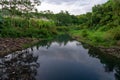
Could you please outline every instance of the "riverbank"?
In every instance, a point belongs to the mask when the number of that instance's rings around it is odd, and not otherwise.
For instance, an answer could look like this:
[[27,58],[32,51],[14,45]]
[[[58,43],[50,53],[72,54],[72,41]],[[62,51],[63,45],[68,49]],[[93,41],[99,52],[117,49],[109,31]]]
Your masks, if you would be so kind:
[[39,42],[39,40],[35,38],[0,38],[0,56],[5,55],[8,53],[13,52],[19,50],[21,50],[28,47],[33,45],[38,42]]
[[106,54],[109,54],[117,57],[120,58],[120,40],[115,39],[115,38],[114,34],[108,35],[108,32],[107,31],[103,31],[97,30],[96,31],[87,29],[82,29],[80,30],[72,30],[68,33],[72,36],[72,38],[84,43],[88,44],[99,49],[100,49],[100,51]]
[[109,54],[118,58],[120,58],[120,47],[118,46],[104,46],[99,44],[99,41],[98,44],[100,45],[95,44],[97,45],[93,44],[91,43],[93,42],[89,42],[89,41],[84,39],[79,36],[75,36],[71,35],[73,39],[77,40],[84,43],[88,44],[93,47],[95,47],[101,51],[101,52],[105,54]]

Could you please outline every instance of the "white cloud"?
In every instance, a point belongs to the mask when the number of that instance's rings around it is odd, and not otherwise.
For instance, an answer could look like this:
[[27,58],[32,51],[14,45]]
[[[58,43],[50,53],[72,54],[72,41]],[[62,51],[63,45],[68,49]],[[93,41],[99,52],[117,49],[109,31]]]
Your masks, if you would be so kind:
[[72,14],[78,15],[76,14],[82,14],[88,12],[90,12],[91,11],[93,6],[95,5],[104,3],[108,1],[109,0],[43,0],[40,2],[42,2],[40,6],[38,8],[39,11],[49,10],[55,12],[53,13],[57,13],[61,11],[61,10],[68,11]]

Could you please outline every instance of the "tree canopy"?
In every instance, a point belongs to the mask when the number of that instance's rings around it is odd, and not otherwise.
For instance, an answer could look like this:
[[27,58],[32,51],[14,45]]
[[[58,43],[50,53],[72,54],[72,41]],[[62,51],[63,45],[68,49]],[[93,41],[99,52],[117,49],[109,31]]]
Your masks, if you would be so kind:
[[1,0],[0,3],[0,7],[2,11],[2,13],[5,13],[7,10],[7,14],[9,12],[11,14],[17,14],[15,12],[27,13],[28,12],[35,11],[36,10],[36,6],[40,5],[40,0]]

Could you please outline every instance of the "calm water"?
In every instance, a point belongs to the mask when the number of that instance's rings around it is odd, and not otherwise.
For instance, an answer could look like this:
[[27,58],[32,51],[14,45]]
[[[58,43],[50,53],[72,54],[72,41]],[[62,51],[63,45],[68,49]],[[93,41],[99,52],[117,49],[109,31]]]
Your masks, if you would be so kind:
[[18,51],[14,53],[12,53],[3,57],[0,57],[0,80],[120,80],[120,63],[119,59],[115,58],[111,56],[100,53],[99,50],[92,48],[87,45],[74,40],[64,40],[60,39],[58,40],[48,41],[44,41],[40,43],[40,44],[31,48],[25,49],[27,50]]

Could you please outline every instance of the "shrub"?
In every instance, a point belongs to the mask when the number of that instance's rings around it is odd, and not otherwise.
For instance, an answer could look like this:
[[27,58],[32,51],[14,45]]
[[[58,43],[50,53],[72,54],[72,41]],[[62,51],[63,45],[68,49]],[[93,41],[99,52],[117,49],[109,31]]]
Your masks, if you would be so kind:
[[84,30],[82,30],[81,34],[83,37],[87,37],[88,36],[88,32],[85,28]]
[[45,38],[55,35],[57,32],[55,27],[53,26],[55,25],[53,21],[45,21],[37,19],[31,19],[29,20],[24,18],[16,17],[12,18],[12,19],[9,17],[5,17],[4,20],[5,18],[4,26],[1,30],[0,35],[3,37],[32,37],[41,38]]
[[106,40],[108,37],[108,39],[119,40],[120,40],[120,27],[116,27],[116,28],[111,29],[108,31],[107,32],[105,36]]

